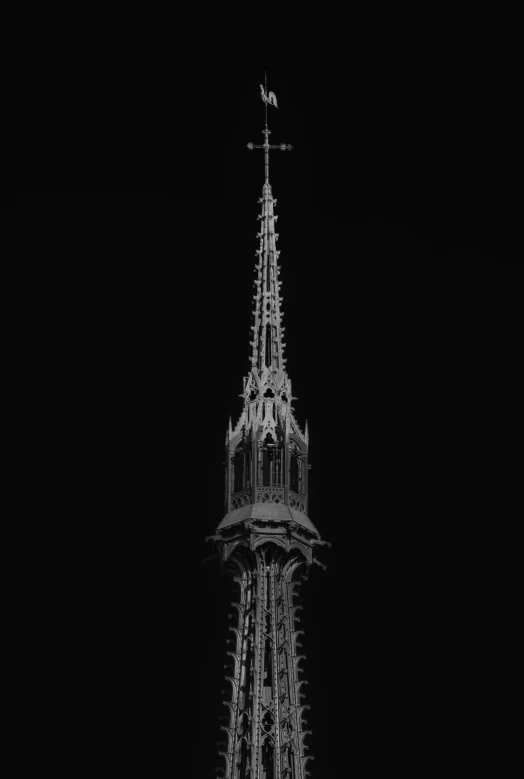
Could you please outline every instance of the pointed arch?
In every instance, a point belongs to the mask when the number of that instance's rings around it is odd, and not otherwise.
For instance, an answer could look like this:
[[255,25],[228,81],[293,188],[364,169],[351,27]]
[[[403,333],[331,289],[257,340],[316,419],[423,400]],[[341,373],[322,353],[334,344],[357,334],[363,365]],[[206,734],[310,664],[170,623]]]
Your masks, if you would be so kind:
[[263,741],[261,751],[261,758],[264,779],[275,779],[275,769],[276,755],[273,740],[270,736],[266,736]]
[[284,487],[285,479],[285,447],[283,436],[278,434],[275,430],[257,431],[258,443],[256,449],[257,460],[256,463],[256,485],[262,487]]
[[239,776],[243,777],[247,775],[246,773],[248,765],[249,752],[248,747],[247,738],[243,736],[240,742],[239,759],[238,763],[239,771]]
[[295,493],[299,493],[303,492],[304,480],[304,465],[305,467],[304,456],[301,447],[293,435],[289,445],[289,489]]

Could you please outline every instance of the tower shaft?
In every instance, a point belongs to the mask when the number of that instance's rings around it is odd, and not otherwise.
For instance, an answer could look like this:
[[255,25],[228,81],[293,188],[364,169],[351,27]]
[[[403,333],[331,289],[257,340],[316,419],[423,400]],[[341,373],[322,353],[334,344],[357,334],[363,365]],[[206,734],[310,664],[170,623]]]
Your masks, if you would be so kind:
[[229,724],[221,728],[227,733],[227,749],[221,752],[227,766],[225,776],[229,779],[303,779],[306,775],[305,766],[310,757],[304,754],[308,747],[303,742],[309,731],[304,730],[303,712],[308,706],[301,703],[304,693],[300,690],[306,682],[301,675],[298,637],[303,631],[296,629],[298,606],[293,603],[298,582],[292,578],[302,561],[297,554],[288,554],[276,545],[264,543],[259,545],[252,551],[245,549],[234,554],[230,562],[236,570],[235,580],[240,588],[239,601],[234,604],[237,614],[236,625],[230,628],[234,634],[234,651],[228,652],[232,660],[232,673],[227,677],[231,686],[231,699],[226,704],[230,711]]

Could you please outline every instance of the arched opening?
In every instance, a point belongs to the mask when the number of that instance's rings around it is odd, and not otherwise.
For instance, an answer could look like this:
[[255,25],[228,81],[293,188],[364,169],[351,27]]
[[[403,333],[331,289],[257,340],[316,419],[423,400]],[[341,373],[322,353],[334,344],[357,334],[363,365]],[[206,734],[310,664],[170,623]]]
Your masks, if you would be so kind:
[[262,747],[262,775],[263,779],[274,779],[274,748],[270,737],[266,738]]
[[291,441],[289,448],[289,486],[292,491],[299,493],[303,492],[303,458],[300,449],[295,441]]
[[269,432],[263,442],[259,446],[258,481],[259,486],[272,487],[283,486],[284,482],[284,445],[279,441],[275,441]]
[[240,771],[240,776],[246,776],[246,772],[248,765],[247,763],[248,759],[248,749],[246,739],[244,736],[241,741],[239,765]]
[[272,687],[273,670],[272,641],[270,637],[272,625],[271,624],[271,617],[269,613],[266,613],[265,622],[265,627],[266,637],[264,641],[264,679],[263,681],[264,687]]
[[241,446],[236,449],[233,456],[233,491],[235,492],[251,486],[251,450],[248,444],[247,446]]
[[267,323],[265,333],[265,364],[267,367],[271,367],[271,331],[269,323]]
[[288,746],[286,757],[287,759],[287,774],[283,774],[286,776],[286,779],[295,779],[295,765],[294,752],[292,746]]

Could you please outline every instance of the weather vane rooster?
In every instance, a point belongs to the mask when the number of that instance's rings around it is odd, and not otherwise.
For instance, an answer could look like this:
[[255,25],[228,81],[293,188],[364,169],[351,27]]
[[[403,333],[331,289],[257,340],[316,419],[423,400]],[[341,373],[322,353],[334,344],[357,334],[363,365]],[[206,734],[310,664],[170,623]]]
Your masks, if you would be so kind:
[[274,92],[270,91],[268,96],[266,94],[264,88],[262,84],[260,84],[261,94],[261,98],[263,102],[269,105],[273,105],[274,107],[278,108],[276,97]]

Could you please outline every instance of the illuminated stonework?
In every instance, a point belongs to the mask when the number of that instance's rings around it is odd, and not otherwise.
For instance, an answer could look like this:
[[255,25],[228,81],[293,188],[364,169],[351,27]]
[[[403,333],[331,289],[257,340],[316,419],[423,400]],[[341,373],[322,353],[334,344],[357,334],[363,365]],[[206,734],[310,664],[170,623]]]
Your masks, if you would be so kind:
[[297,624],[299,620],[293,600],[301,580],[300,569],[318,562],[313,553],[316,546],[325,544],[308,516],[308,429],[301,431],[293,415],[291,384],[285,366],[278,258],[275,205],[269,181],[268,155],[271,148],[288,149],[287,145],[269,146],[266,120],[265,143],[257,148],[264,148],[266,177],[260,202],[262,206],[256,269],[254,317],[251,368],[243,387],[244,408],[234,429],[230,424],[226,437],[225,482],[225,515],[211,538],[224,572],[232,574],[239,587],[238,602],[234,603],[233,648],[228,653],[231,659],[229,698],[224,702],[228,710],[227,725],[223,726],[227,739],[220,753],[224,760],[223,777],[231,779],[302,779],[309,775],[305,723],[303,686],[307,683],[301,673]]

